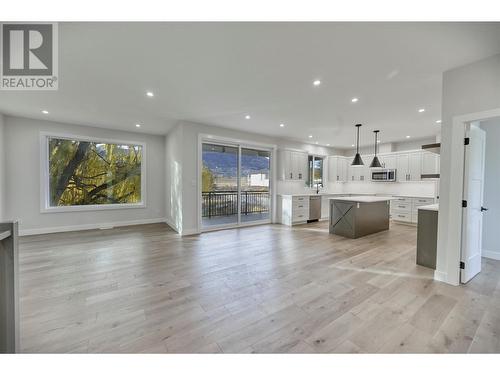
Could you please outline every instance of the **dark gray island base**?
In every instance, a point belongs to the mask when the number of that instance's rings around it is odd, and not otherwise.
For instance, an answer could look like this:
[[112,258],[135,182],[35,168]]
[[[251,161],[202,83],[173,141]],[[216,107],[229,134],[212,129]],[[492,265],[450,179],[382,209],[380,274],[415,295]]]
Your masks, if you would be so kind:
[[334,198],[330,199],[330,216],[329,233],[351,238],[357,238],[389,229],[390,198],[385,197],[365,196],[349,197]]

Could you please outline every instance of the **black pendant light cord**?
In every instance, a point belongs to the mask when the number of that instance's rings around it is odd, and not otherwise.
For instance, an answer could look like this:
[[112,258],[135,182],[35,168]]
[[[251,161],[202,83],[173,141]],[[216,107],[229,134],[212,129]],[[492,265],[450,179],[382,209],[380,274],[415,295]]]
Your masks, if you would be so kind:
[[360,128],[361,124],[358,124],[356,125],[357,129],[357,153],[359,153],[359,144],[360,132]]

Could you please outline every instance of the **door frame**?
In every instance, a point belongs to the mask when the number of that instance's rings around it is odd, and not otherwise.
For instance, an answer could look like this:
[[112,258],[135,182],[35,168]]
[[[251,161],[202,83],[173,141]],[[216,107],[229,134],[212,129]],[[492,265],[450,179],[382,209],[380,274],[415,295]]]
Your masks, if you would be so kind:
[[[486,120],[498,117],[500,117],[500,108],[495,109],[456,116],[452,118],[451,131],[451,138],[447,157],[450,159],[449,164],[449,187],[444,194],[440,191],[440,199],[438,227],[438,239],[436,269],[434,273],[434,279],[440,281],[453,285],[460,285],[460,269],[462,238],[462,232],[463,210],[461,203],[463,199],[464,177],[464,160],[465,156],[464,141],[467,125],[473,122]],[[444,188],[440,183],[440,190]],[[442,219],[444,215],[446,219]]]
[[[248,141],[240,139],[230,138],[209,134],[198,134],[197,171],[197,227],[197,232],[200,233],[219,230],[257,225],[271,223],[275,222],[276,192],[276,163],[277,145]],[[238,220],[236,224],[229,224],[219,225],[208,228],[203,228],[202,223],[202,201],[201,197],[202,183],[201,178],[202,166],[202,143],[211,143],[229,146],[238,148],[238,174],[240,174],[241,166],[241,148],[253,148],[259,150],[270,152],[270,188],[269,186],[270,196],[269,219],[243,223],[241,221],[241,205],[239,200],[238,205]],[[240,198],[241,188],[238,175],[238,196]]]

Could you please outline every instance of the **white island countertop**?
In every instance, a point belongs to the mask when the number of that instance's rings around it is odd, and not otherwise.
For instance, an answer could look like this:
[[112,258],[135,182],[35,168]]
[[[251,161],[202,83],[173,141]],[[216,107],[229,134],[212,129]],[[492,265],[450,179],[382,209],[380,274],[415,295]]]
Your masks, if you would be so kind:
[[419,210],[439,211],[439,204],[437,203],[435,204],[427,205],[418,207]]
[[330,198],[330,200],[347,201],[357,202],[362,203],[372,203],[376,202],[389,201],[395,199],[394,197],[384,196],[349,196],[351,197],[346,197]]

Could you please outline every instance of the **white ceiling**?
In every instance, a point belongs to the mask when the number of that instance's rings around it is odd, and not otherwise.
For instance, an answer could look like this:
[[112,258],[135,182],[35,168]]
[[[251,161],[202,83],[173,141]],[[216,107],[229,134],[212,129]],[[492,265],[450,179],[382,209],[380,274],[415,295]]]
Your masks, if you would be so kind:
[[[372,144],[372,130],[380,129],[382,142],[405,141],[407,134],[417,139],[434,135],[440,130],[435,120],[440,119],[442,74],[446,70],[500,53],[500,23],[61,23],[59,27],[59,90],[54,92],[0,92],[0,113],[109,128],[160,134],[166,134],[178,120],[187,120],[304,141],[348,149],[355,140],[355,123],[363,123],[361,144]],[[149,90],[155,93],[155,98],[148,98],[144,93]],[[312,83],[315,78],[323,83],[316,88]],[[355,105],[350,101],[354,96],[360,99]],[[49,115],[42,115],[41,109],[49,110]],[[425,113],[418,113],[418,108],[426,108]],[[249,121],[244,118],[247,113],[252,117]],[[135,127],[136,123],[142,123],[140,130]]]

